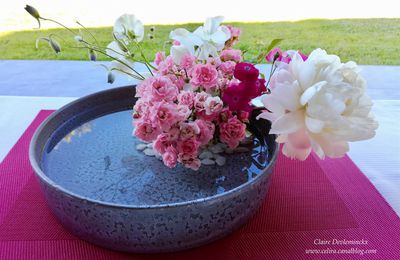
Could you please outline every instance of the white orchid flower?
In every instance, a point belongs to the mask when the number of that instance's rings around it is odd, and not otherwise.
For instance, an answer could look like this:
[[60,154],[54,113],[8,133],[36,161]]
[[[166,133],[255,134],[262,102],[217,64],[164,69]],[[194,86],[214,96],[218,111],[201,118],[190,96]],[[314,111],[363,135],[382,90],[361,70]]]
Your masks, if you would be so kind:
[[222,50],[226,42],[231,36],[229,29],[225,26],[219,26],[223,19],[223,17],[219,16],[218,17],[208,18],[207,19],[203,26],[201,26],[192,33],[185,29],[181,28],[171,31],[170,38],[174,40],[179,41],[180,45],[185,47],[191,54],[197,56],[201,60],[206,60],[209,56],[215,57],[218,55],[218,51]]
[[215,17],[207,18],[206,21],[203,26],[198,27],[194,32],[193,34],[196,35],[205,42],[207,42],[210,44],[214,45],[217,49],[219,52],[224,47],[225,43],[231,36],[231,34],[229,30],[226,26],[220,26],[224,18],[222,16],[219,16]]
[[106,49],[106,54],[110,56],[115,59],[120,59],[118,60],[125,59],[127,55],[128,57],[128,53],[122,50],[118,43],[119,42],[114,41],[109,44],[108,45]]
[[135,15],[129,14],[124,14],[117,19],[114,24],[113,31],[114,34],[117,39],[120,40],[124,41],[126,44],[131,40],[138,42],[142,41],[144,36],[144,27],[142,22],[135,17]]

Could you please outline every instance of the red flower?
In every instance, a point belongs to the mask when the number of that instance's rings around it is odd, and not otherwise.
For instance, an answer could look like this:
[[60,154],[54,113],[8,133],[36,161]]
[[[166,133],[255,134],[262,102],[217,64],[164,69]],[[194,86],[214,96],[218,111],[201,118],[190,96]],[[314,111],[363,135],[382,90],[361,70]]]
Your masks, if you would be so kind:
[[265,79],[258,79],[254,81],[249,81],[243,82],[246,86],[247,91],[248,89],[249,95],[252,99],[253,98],[260,96],[262,93],[266,91],[266,88],[265,83],[266,83]]
[[259,71],[258,70],[253,64],[247,63],[241,62],[243,63],[239,63],[235,66],[234,75],[235,78],[241,81],[256,81],[259,75]]
[[251,107],[249,103],[251,99],[251,94],[252,94],[247,87],[246,83],[242,82],[240,83],[232,83],[225,91],[222,97],[223,102],[227,104],[229,106],[229,110],[232,111],[238,111],[242,110],[247,111],[251,111]]

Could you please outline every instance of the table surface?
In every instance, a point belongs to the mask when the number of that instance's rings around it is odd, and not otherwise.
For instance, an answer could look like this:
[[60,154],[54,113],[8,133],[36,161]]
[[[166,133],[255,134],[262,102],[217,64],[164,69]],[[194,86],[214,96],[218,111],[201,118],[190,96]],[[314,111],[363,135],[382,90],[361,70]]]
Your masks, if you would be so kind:
[[[112,84],[107,84],[105,70],[92,62],[82,61],[23,61],[1,60],[0,65],[0,159],[1,162],[40,110],[45,109],[57,109],[77,98],[94,92],[118,86],[132,84],[136,82],[121,76]],[[400,116],[400,92],[398,88],[398,82],[400,82],[400,66],[361,66],[363,75],[368,83],[368,92],[374,102],[373,111],[380,125],[374,138],[366,141],[351,143],[349,156],[388,202],[400,217],[400,124],[398,120]],[[267,75],[269,70],[269,65],[259,65],[260,70]],[[138,71],[144,71],[144,67],[138,66]]]

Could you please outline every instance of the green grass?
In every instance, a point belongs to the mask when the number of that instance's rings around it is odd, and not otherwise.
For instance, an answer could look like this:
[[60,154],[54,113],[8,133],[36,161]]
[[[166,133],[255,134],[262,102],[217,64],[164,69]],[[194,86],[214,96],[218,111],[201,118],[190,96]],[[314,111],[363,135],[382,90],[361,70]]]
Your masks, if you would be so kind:
[[[281,38],[285,40],[279,45],[283,49],[298,49],[307,54],[314,49],[319,47],[325,49],[330,53],[337,54],[345,61],[353,60],[360,64],[387,65],[400,65],[400,19],[342,19],[336,20],[313,19],[294,22],[231,23],[242,29],[242,36],[239,43],[236,47],[247,51],[245,58],[252,59],[275,38]],[[86,60],[88,55],[86,51],[77,49],[67,48],[67,46],[76,46],[71,36],[67,31],[60,29],[50,29],[46,30],[36,30],[0,33],[0,59],[36,59],[51,60],[55,59],[64,60]],[[143,46],[146,56],[152,60],[156,51],[163,49],[163,43],[168,40],[168,34],[174,28],[183,27],[193,31],[199,24],[184,24],[180,25],[156,25],[155,40],[146,39]],[[39,50],[35,50],[35,41],[37,37],[50,35],[48,34],[56,34],[67,40],[58,40],[62,46],[62,52],[57,55],[53,53],[45,42],[41,42]],[[99,41],[100,45],[105,46],[112,40],[111,33],[112,27],[90,28]],[[103,56],[99,56],[100,61],[107,58]]]

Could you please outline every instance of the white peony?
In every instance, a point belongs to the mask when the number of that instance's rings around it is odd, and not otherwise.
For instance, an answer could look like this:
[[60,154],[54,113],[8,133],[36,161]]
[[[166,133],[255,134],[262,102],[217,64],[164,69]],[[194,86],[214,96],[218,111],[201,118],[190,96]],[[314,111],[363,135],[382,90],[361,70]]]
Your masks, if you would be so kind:
[[124,14],[117,19],[114,24],[113,31],[114,34],[117,39],[120,40],[124,41],[125,44],[127,44],[132,40],[139,42],[143,40],[144,34],[144,27],[142,22],[135,17],[135,15],[129,14]]
[[[197,56],[201,60],[205,60],[209,58],[209,56],[215,57],[218,55],[218,51],[222,50],[226,42],[231,36],[229,29],[225,26],[220,26],[220,25],[224,17],[219,16],[217,17],[207,18],[207,19],[203,26],[198,27],[193,33],[185,29],[180,28],[173,30],[170,34],[170,38],[180,42],[180,46],[185,47],[189,53]],[[175,58],[175,53],[178,54],[183,52],[181,51],[177,53],[175,49],[173,54],[172,52],[172,48],[177,48],[172,45],[171,54],[175,61],[180,59],[177,55]]]
[[334,158],[343,156],[349,149],[348,142],[368,139],[373,137],[378,126],[371,113],[372,102],[365,92],[366,81],[360,76],[358,66],[353,62],[341,63],[339,56],[329,55],[324,50],[316,49],[310,55],[307,60],[303,61],[299,54],[295,53],[289,64],[280,68],[271,81],[272,94],[264,95],[261,99],[264,105],[270,112],[264,112],[258,117],[270,120],[272,124],[270,133],[278,135],[276,142],[284,143],[283,152],[287,157],[305,160],[313,149],[322,160],[326,156]]

